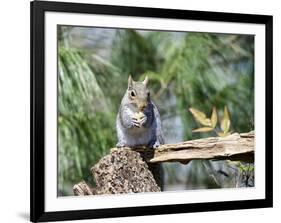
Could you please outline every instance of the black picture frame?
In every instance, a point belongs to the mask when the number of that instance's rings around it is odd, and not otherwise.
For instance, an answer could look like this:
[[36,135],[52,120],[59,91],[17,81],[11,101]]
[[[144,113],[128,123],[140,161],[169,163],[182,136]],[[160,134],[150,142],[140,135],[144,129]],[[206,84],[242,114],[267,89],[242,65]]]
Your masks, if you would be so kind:
[[[86,4],[57,2],[35,1],[31,3],[31,25],[31,58],[30,62],[31,70],[31,124],[31,136],[30,140],[31,144],[30,158],[30,220],[34,222],[41,221],[50,221],[101,218],[165,214],[195,212],[242,209],[273,207],[273,100],[273,82],[272,78],[273,74],[273,17],[266,15],[240,14],[232,13],[211,12],[152,8],[132,7]],[[47,11],[113,15],[164,18],[195,20],[218,21],[259,24],[264,24],[266,28],[265,35],[266,47],[265,52],[266,94],[266,105],[265,109],[266,117],[266,129],[265,142],[266,154],[265,158],[266,166],[265,199],[219,202],[215,202],[188,204],[150,206],[121,208],[67,211],[45,212],[44,182],[45,160],[44,149],[45,140],[44,136],[45,132],[44,109],[45,109],[44,52],[44,34],[45,22],[44,16]]]

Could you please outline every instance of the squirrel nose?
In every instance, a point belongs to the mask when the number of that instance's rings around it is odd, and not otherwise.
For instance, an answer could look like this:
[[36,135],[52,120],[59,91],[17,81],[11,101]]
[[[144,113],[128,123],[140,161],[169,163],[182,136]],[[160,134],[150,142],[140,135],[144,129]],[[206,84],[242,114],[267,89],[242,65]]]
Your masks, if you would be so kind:
[[143,104],[139,106],[139,110],[142,112],[145,110],[146,106],[146,104]]

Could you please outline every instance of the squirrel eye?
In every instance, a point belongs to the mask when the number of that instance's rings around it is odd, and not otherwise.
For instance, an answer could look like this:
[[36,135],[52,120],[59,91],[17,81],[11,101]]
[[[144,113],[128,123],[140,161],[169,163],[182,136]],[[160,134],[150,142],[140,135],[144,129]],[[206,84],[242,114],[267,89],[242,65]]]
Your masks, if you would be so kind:
[[147,94],[148,98],[150,96],[150,92],[148,90]]
[[135,92],[133,91],[131,91],[130,95],[132,96],[130,97],[135,97]]

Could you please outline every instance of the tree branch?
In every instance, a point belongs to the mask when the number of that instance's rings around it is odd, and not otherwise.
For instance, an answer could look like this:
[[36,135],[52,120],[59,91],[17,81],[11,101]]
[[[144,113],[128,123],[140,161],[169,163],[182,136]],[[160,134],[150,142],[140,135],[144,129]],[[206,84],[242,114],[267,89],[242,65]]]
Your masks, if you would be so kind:
[[255,135],[254,131],[247,133],[235,133],[230,135],[226,137],[212,137],[182,142],[181,143],[169,144],[160,145],[157,149],[153,150],[145,148],[136,148],[132,150],[134,150],[144,154],[146,161],[150,163],[173,162],[177,161],[179,162],[186,163],[192,160],[204,159],[215,160],[226,160],[252,162],[254,161],[254,147]]

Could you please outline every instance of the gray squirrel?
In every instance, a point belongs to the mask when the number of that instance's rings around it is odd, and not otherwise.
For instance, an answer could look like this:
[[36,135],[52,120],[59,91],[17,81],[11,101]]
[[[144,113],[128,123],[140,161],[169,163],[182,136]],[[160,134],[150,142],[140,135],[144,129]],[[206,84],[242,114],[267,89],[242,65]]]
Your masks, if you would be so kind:
[[164,143],[162,131],[161,126],[161,121],[159,112],[157,108],[150,98],[150,93],[147,87],[148,83],[148,77],[146,76],[145,80],[141,82],[134,81],[130,75],[128,81],[128,87],[122,100],[117,117],[116,121],[116,125],[118,140],[116,147],[130,147],[147,146],[151,148],[155,148]]

